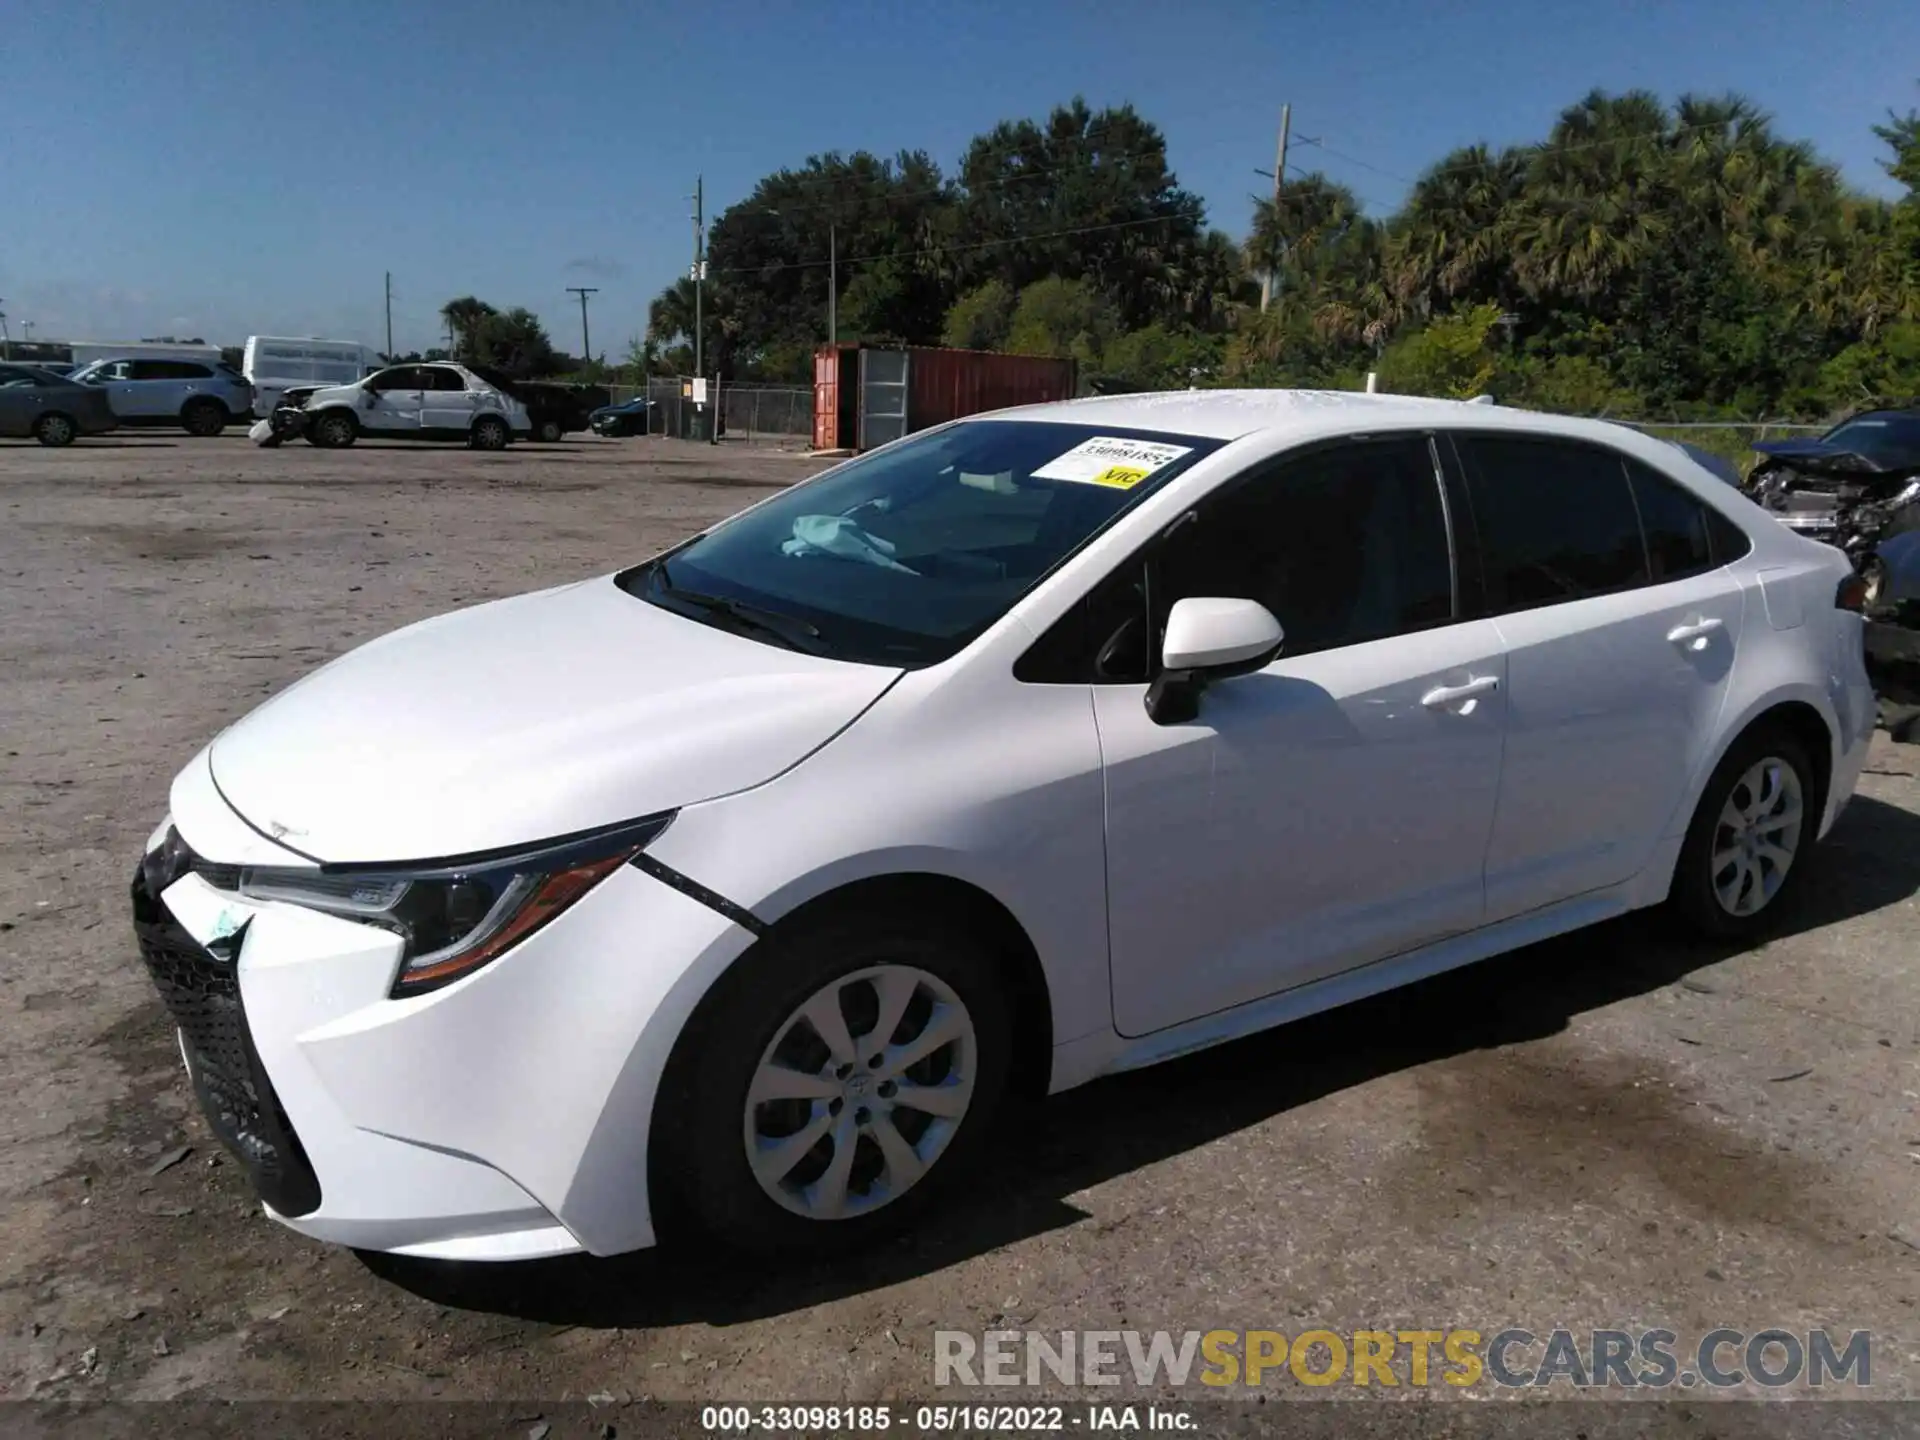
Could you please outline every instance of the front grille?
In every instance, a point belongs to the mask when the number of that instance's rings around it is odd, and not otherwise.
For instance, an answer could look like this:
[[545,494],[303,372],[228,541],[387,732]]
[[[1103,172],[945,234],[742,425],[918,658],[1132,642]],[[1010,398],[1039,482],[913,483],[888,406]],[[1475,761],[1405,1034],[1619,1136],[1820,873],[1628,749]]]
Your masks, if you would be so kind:
[[246,1169],[261,1197],[279,1213],[293,1217],[317,1209],[321,1193],[317,1178],[253,1047],[238,982],[237,960],[245,929],[204,947],[185,932],[157,896],[187,870],[207,875],[183,844],[176,845],[177,832],[136,871],[132,886],[134,928],[143,961],[184,1039],[195,1092],[213,1132]]

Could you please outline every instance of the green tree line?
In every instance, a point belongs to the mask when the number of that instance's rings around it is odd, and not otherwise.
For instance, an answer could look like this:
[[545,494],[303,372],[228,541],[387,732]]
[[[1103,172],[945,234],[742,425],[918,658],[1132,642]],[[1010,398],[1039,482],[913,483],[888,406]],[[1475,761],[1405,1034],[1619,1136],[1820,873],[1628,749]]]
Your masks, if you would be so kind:
[[[705,368],[728,379],[805,380],[827,326],[829,274],[837,271],[837,338],[1074,356],[1104,389],[1227,384],[1356,387],[1374,370],[1386,390],[1463,396],[1489,391],[1508,402],[1634,418],[1808,418],[1879,401],[1920,396],[1920,114],[1892,115],[1876,130],[1903,195],[1891,202],[1856,192],[1807,144],[1785,138],[1750,100],[1593,92],[1565,110],[1539,143],[1496,150],[1475,144],[1445,154],[1419,176],[1396,214],[1369,217],[1352,191],[1320,173],[1289,174],[1240,240],[1208,225],[1201,200],[1178,184],[1161,131],[1130,106],[1094,111],[1078,98],[1040,120],[1005,121],[971,141],[951,175],[925,152],[825,154],[767,176],[711,224],[702,312]],[[653,370],[691,371],[695,287],[683,277],[651,302],[646,336],[628,360]]]

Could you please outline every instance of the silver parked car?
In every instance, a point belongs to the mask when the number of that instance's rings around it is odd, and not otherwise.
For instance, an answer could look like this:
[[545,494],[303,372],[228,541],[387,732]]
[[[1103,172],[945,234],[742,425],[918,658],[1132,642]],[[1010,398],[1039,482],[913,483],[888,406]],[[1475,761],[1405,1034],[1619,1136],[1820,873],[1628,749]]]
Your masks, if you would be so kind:
[[113,411],[123,423],[131,425],[178,425],[195,436],[218,436],[229,424],[251,418],[254,388],[237,369],[223,362],[157,358],[102,359],[74,373],[73,380],[105,390]]
[[69,444],[76,436],[101,434],[117,429],[118,422],[105,393],[96,388],[78,384],[62,376],[34,366],[0,364],[0,436],[36,438],[43,445],[56,447]]

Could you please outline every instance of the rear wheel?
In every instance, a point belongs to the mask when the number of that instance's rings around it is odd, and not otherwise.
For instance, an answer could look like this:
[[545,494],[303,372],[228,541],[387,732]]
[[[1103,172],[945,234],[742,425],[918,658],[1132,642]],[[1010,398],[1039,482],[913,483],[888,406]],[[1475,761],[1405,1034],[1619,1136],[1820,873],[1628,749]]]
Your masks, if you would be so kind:
[[1740,940],[1760,930],[1801,875],[1816,833],[1820,800],[1815,769],[1802,743],[1786,729],[1768,726],[1749,732],[1737,741],[1709,779],[1685,838],[1668,900],[1674,911],[1693,931],[1712,938]]
[[538,440],[544,443],[556,443],[562,439],[564,433],[563,428],[557,420],[547,419],[539,422],[535,428],[535,435]]
[[350,414],[340,411],[328,411],[315,418],[308,427],[308,440],[319,448],[345,448],[352,445],[357,437],[358,425]]
[[75,422],[63,413],[51,412],[41,415],[34,425],[33,434],[41,445],[56,448],[71,444],[78,432]]
[[722,980],[683,1039],[656,1117],[664,1146],[656,1172],[673,1186],[686,1219],[729,1247],[757,1252],[836,1251],[859,1246],[903,1225],[957,1179],[978,1151],[1007,1085],[1012,1032],[994,955],[974,938],[897,914],[838,921],[797,935],[764,941]]
[[221,434],[229,422],[229,415],[225,406],[216,400],[195,400],[184,407],[181,416],[182,427],[190,434],[199,437],[212,437]]
[[496,416],[484,416],[474,422],[470,436],[470,444],[474,449],[502,451],[509,442],[511,433],[505,421]]

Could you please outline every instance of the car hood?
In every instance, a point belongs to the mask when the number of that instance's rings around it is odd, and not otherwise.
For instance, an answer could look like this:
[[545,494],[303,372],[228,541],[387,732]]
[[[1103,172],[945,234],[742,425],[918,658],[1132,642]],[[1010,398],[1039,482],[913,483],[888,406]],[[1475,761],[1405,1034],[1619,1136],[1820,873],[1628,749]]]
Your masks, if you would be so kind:
[[902,672],[790,652],[680,617],[626,594],[608,577],[478,606],[414,624],[353,650],[305,677],[221,734],[210,749],[213,778],[229,804],[256,828],[312,859],[329,862],[423,860],[512,847],[667,810],[759,784],[800,761],[857,718]]
[[1763,455],[1809,471],[1877,473],[1920,468],[1920,461],[1892,465],[1870,458],[1847,446],[1816,438],[1799,438],[1776,441],[1757,442],[1752,448]]

